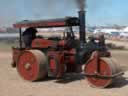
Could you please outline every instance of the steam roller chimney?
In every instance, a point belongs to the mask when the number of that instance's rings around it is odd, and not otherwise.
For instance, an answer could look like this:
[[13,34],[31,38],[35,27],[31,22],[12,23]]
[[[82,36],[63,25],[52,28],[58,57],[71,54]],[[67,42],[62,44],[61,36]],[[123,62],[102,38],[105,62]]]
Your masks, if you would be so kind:
[[82,10],[78,12],[79,16],[79,32],[80,30],[79,34],[80,38],[79,36],[80,39],[81,47],[86,43],[86,38],[85,25],[85,12],[86,11]]

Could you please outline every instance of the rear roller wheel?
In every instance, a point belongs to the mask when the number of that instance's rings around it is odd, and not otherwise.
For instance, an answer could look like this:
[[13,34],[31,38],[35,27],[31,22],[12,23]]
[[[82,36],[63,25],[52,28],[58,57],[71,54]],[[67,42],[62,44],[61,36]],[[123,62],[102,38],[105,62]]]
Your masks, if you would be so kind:
[[66,70],[64,63],[64,58],[63,54],[59,54],[51,51],[51,52],[48,53],[48,60],[49,72],[49,76],[53,77],[60,78],[62,77]]
[[[100,58],[99,61],[99,75],[101,75],[110,76],[119,72],[120,70],[120,69],[119,65],[115,64],[112,59],[108,58]],[[93,76],[87,76],[87,80],[92,87],[96,87],[103,88],[107,87],[112,84],[114,78],[101,78]],[[97,67],[96,69],[95,59],[94,61],[93,59],[89,62],[88,63],[85,67],[85,73],[90,74],[95,74],[96,72]]]
[[44,53],[38,50],[26,50],[28,51],[24,51],[19,58],[17,65],[17,69],[21,77],[23,77],[25,80],[34,81],[41,79],[44,79],[46,77],[47,73],[46,63],[47,63],[46,57]]

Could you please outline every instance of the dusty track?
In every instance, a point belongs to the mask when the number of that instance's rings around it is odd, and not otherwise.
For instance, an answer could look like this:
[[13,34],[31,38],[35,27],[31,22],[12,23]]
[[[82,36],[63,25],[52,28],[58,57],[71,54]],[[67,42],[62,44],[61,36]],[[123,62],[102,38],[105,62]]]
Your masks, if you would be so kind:
[[[29,82],[22,79],[17,72],[17,70],[10,67],[11,59],[11,53],[9,52],[0,52],[0,96],[128,96],[128,72],[127,72],[122,76],[124,77],[117,80],[116,81],[115,86],[114,84],[111,88],[103,89],[91,88],[83,77],[84,76],[80,76],[72,77],[75,79],[66,80],[66,82],[62,82],[58,83],[54,80],[49,80],[37,82]],[[113,57],[117,59],[118,63],[126,69],[127,69],[128,65],[128,51],[112,51],[113,55]]]

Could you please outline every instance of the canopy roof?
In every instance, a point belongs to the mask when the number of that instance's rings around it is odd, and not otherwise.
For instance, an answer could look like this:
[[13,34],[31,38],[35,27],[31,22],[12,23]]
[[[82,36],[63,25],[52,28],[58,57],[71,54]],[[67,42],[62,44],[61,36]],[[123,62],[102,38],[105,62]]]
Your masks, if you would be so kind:
[[18,22],[12,25],[16,28],[20,28],[25,27],[23,28],[28,27],[32,27],[41,28],[54,27],[58,27],[73,26],[78,26],[79,24],[79,19],[76,17],[66,17],[66,18],[52,19],[46,20],[42,20],[32,21],[26,20],[19,22]]

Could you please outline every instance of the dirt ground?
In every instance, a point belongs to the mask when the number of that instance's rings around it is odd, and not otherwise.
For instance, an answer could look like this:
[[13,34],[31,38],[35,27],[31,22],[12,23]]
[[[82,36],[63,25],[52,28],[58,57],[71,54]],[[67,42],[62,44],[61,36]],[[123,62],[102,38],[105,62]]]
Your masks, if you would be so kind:
[[[122,78],[117,79],[112,87],[104,89],[93,88],[89,86],[87,81],[82,76],[78,75],[73,78],[75,79],[65,82],[61,82],[59,83],[54,80],[50,79],[50,80],[35,82],[29,82],[24,80],[18,75],[17,70],[13,68],[10,66],[11,60],[11,52],[0,52],[0,96],[128,96],[128,71],[126,71]],[[114,50],[116,51],[111,51],[113,56],[123,68],[127,69],[128,65],[128,51],[122,51]]]
[[116,45],[117,46],[122,46],[126,49],[128,49],[128,45],[127,41],[123,42],[125,41],[118,41],[114,40],[116,41],[110,40],[106,40],[106,43],[111,43]]

